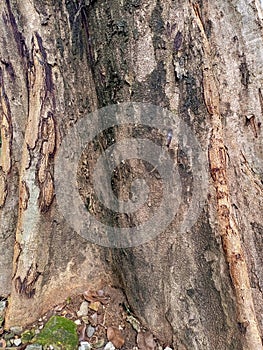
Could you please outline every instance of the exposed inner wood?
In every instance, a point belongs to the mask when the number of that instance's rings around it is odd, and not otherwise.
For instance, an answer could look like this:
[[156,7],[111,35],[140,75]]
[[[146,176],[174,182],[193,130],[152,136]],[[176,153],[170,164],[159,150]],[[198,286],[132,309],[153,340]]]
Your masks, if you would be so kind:
[[204,97],[208,113],[211,115],[211,124],[212,128],[208,153],[210,170],[216,192],[217,202],[217,215],[221,238],[224,251],[235,293],[238,313],[237,317],[239,325],[244,331],[248,349],[262,349],[262,343],[257,320],[255,312],[247,265],[241,239],[239,229],[232,211],[227,173],[226,152],[224,141],[224,133],[220,111],[220,100],[215,77],[213,71],[210,56],[210,51],[209,41],[206,35],[200,13],[199,5],[193,4],[194,15],[200,31],[203,42],[204,57],[203,78],[203,83]]
[[1,142],[0,149],[0,208],[4,206],[8,190],[7,176],[11,169],[11,155],[12,133],[12,127],[11,122],[10,107],[7,95],[6,96],[4,85],[2,74],[2,72],[0,69],[0,83],[1,87],[0,98],[1,106],[0,129],[0,138]]

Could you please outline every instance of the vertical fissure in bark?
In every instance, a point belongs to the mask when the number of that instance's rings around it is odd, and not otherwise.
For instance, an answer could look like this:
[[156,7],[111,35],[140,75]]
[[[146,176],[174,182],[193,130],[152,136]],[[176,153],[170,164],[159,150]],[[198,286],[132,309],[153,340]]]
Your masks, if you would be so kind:
[[[211,118],[211,124],[212,128],[208,153],[210,171],[216,193],[217,207],[217,215],[222,244],[229,270],[235,293],[238,315],[238,323],[240,328],[246,339],[247,349],[262,349],[262,343],[255,312],[253,298],[250,284],[247,264],[245,254],[242,246],[240,230],[233,215],[231,203],[227,172],[226,151],[224,143],[224,134],[222,122],[222,118],[220,114],[220,102],[218,89],[211,62],[211,53],[209,41],[205,32],[199,6],[196,2],[193,6],[194,17],[200,31],[203,45],[204,55],[203,78],[203,87],[205,103],[209,114]],[[245,84],[248,78],[247,73],[243,80]]]
[[[55,151],[56,141],[55,122],[53,113],[54,107],[54,101],[52,81],[50,68],[47,62],[47,56],[44,48],[42,44],[42,39],[38,33],[34,33],[32,39],[32,57],[31,68],[29,72],[29,102],[28,117],[22,156],[19,189],[19,211],[16,234],[16,239],[14,251],[14,265],[13,270],[14,290],[12,291],[31,299],[35,295],[36,285],[41,274],[36,263],[38,250],[36,247],[38,240],[36,226],[40,219],[41,212],[46,212],[52,203],[54,196],[53,171],[52,158]],[[36,223],[35,227],[28,228],[26,222],[32,214]],[[30,246],[34,254],[27,252],[26,246]]]
[[0,69],[0,86],[1,90],[0,95],[1,113],[0,126],[0,209],[4,206],[8,191],[8,187],[7,176],[11,170],[12,163],[11,160],[11,152],[13,132],[12,129],[11,114],[9,101],[7,96],[5,92],[3,76],[1,68]]
[[30,299],[31,298],[35,295],[36,290],[35,286],[37,281],[41,274],[42,273],[38,271],[38,267],[36,263],[34,267],[32,263],[29,269],[28,269],[24,278],[23,279],[19,276],[16,278],[14,283],[15,287],[17,293],[25,296]]

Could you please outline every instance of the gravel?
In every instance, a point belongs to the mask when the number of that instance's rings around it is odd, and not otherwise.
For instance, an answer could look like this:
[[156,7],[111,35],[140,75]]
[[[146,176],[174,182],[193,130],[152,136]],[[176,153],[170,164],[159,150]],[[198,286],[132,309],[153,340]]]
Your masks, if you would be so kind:
[[91,350],[91,345],[90,343],[85,341],[81,341],[78,350]]

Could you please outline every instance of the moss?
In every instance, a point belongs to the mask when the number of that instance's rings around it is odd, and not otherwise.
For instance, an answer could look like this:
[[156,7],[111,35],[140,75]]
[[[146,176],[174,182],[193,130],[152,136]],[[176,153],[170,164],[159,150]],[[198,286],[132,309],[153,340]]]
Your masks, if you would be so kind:
[[72,350],[77,349],[78,345],[78,341],[77,328],[76,324],[72,321],[66,318],[59,316],[52,316],[46,324],[42,331],[33,339],[33,342],[43,345],[53,345],[54,349],[65,350]]
[[33,329],[29,330],[27,330],[22,333],[21,336],[21,340],[23,344],[28,343],[32,340],[35,335],[35,330]]

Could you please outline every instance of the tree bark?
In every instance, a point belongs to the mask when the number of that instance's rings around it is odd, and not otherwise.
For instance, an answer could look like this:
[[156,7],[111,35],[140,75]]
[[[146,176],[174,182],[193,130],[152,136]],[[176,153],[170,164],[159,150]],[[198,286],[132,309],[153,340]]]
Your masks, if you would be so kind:
[[[26,1],[5,0],[1,5],[1,68],[0,73],[1,95],[0,239],[3,253],[0,258],[2,268],[0,294],[11,294],[6,322],[6,326],[30,323],[66,296],[109,283],[123,288],[133,311],[164,344],[179,349],[262,349],[262,298],[263,222],[261,210],[263,184],[262,139],[263,98],[262,83],[262,8],[258,0],[247,3],[243,0],[210,2],[206,1],[121,1]],[[177,164],[182,188],[182,197],[178,212],[173,221],[155,238],[139,246],[117,248],[103,247],[86,240],[75,232],[59,210],[55,184],[54,166],[64,139],[78,121],[102,107],[129,101],[153,104],[169,110],[187,125],[197,137],[208,162],[206,171],[209,178],[205,204],[193,225],[184,230],[179,230],[183,218],[190,214],[190,203],[194,196],[194,166],[178,148],[173,137],[168,152]],[[98,154],[96,143],[88,147],[80,162],[78,178],[83,198],[89,198],[89,208],[94,194],[86,182],[87,167],[94,167]],[[116,141],[131,137],[132,129],[128,125],[100,134],[97,141],[103,151],[110,146],[113,137]],[[132,172],[140,176],[148,171],[145,164],[132,160],[126,175],[119,168],[117,194],[126,195],[124,183]],[[120,215],[112,221],[123,226],[136,223],[137,219]],[[160,182],[156,181],[153,186],[157,203],[161,190]],[[94,203],[93,209],[102,220],[107,215]],[[152,141],[164,140],[153,130]],[[107,126],[107,119],[96,122]]]

